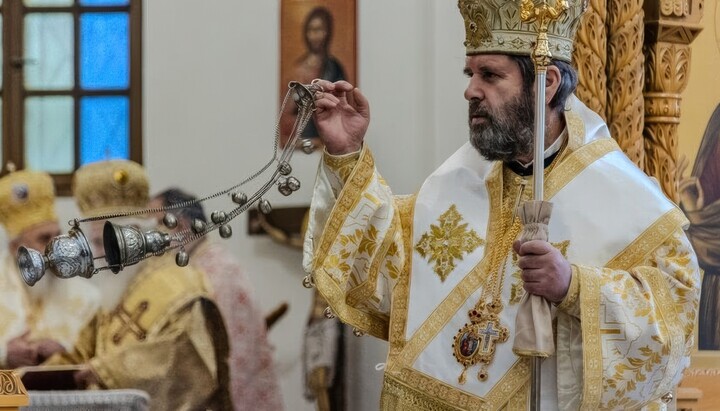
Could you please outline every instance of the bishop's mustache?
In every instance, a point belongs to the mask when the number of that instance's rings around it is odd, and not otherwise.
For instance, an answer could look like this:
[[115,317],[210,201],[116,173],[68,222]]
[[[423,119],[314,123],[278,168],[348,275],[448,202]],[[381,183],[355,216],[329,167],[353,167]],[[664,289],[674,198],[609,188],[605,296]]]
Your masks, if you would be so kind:
[[485,107],[482,104],[479,100],[471,100],[469,103],[469,117],[491,117],[490,111]]

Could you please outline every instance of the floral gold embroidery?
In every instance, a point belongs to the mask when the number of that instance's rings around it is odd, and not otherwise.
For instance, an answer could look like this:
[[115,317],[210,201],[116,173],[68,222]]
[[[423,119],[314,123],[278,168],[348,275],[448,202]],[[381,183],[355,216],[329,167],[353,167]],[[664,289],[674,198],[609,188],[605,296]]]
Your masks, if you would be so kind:
[[[517,304],[521,301],[522,297],[525,293],[523,286],[523,282],[521,278],[521,270],[516,270],[511,276],[513,280],[511,287],[509,305],[513,305]],[[515,256],[513,259],[515,260]]]
[[[390,278],[394,279],[398,279],[400,276],[400,272],[401,268],[393,259],[389,259],[385,261],[385,267]],[[388,253],[389,256],[399,256],[399,251],[397,243],[393,243],[389,246]]]
[[438,225],[431,225],[429,231],[424,233],[416,245],[415,250],[430,263],[434,263],[434,271],[440,278],[444,282],[447,277],[456,267],[456,260],[462,261],[464,256],[472,252],[478,247],[484,245],[485,241],[479,237],[475,231],[467,229],[468,223],[463,223],[462,215],[457,210],[454,204],[438,218]]

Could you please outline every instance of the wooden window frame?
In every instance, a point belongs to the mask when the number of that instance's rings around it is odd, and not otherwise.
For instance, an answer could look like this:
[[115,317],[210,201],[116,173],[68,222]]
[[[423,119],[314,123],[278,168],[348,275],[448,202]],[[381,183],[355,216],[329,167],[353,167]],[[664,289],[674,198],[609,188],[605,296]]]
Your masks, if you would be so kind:
[[[74,171],[80,166],[80,98],[85,96],[102,95],[127,95],[129,100],[129,159],[142,164],[142,0],[128,0],[128,6],[116,6],[96,7],[80,6],[78,0],[71,6],[61,7],[26,7],[21,0],[2,0],[2,45],[3,59],[2,82],[2,168],[0,175],[6,174],[5,164],[14,163],[17,169],[23,169],[25,165],[24,146],[24,98],[30,96],[71,96],[74,100]],[[25,91],[23,80],[23,23],[10,22],[24,22],[24,16],[31,12],[64,12],[73,14],[74,24],[74,85],[71,90],[53,91]],[[128,12],[129,28],[130,63],[129,72],[129,88],[122,90],[84,91],[80,89],[79,20],[81,13],[86,11],[99,12]],[[72,173],[53,174],[57,196],[71,196]]]

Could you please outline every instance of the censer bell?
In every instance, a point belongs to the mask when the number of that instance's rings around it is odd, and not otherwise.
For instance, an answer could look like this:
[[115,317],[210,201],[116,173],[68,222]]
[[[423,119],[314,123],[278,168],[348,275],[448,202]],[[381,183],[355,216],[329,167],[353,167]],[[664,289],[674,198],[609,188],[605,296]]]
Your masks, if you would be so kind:
[[144,259],[148,254],[159,255],[163,253],[171,243],[171,238],[169,234],[156,230],[151,230],[144,232],[137,228],[132,226],[115,225],[109,221],[106,221],[103,228],[103,242],[106,262],[113,273],[118,273],[123,267],[135,264]]

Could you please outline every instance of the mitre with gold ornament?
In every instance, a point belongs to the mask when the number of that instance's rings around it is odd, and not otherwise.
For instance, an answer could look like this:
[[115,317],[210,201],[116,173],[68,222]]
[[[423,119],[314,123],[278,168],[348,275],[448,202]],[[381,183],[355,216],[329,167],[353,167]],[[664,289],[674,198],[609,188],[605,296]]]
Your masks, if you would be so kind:
[[9,238],[14,238],[30,227],[46,222],[57,221],[57,216],[55,210],[55,193],[53,181],[50,175],[44,172],[28,170],[13,171],[0,179],[0,222],[5,228]]
[[[467,55],[488,54],[532,55],[540,30],[538,26],[543,19],[539,18],[541,13],[557,11],[559,18],[548,22],[547,33],[550,52],[554,58],[568,62],[572,60],[573,43],[583,13],[587,7],[587,0],[553,0],[542,2],[527,0],[458,0],[458,6],[464,21],[466,36],[464,43]],[[544,3],[551,7],[540,7]]]
[[94,217],[107,214],[126,213],[145,209],[149,200],[149,180],[145,169],[138,163],[128,160],[108,160],[87,164],[78,169],[73,176],[73,193],[81,213],[86,217]]

